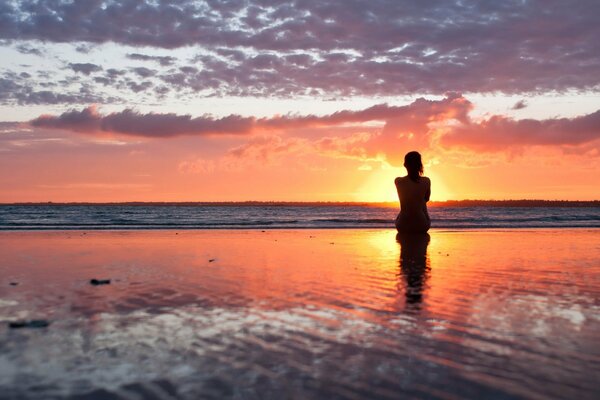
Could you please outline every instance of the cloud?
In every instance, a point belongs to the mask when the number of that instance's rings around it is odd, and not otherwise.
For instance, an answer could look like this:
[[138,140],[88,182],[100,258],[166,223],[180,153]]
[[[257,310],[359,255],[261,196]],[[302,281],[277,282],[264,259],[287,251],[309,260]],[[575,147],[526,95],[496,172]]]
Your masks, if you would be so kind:
[[43,115],[30,122],[32,126],[68,130],[91,134],[104,132],[147,137],[168,137],[182,135],[228,134],[242,134],[260,131],[278,131],[290,129],[337,126],[345,124],[356,124],[374,121],[385,121],[392,122],[399,119],[405,122],[407,129],[413,126],[423,126],[433,121],[450,119],[465,120],[472,104],[459,94],[453,94],[444,99],[436,101],[421,98],[406,106],[392,106],[382,104],[357,111],[346,110],[323,116],[309,115],[288,115],[265,118],[244,117],[233,114],[223,118],[205,116],[193,118],[189,115],[151,113],[143,114],[130,109],[101,116],[96,107],[92,106],[79,110],[72,110],[57,116]]
[[473,149],[491,151],[497,151],[512,147],[537,145],[542,146],[560,146],[564,145],[573,146],[585,144],[600,139],[600,110],[590,114],[573,118],[560,118],[541,120],[526,119],[516,120],[503,116],[494,116],[479,122],[472,122],[455,127],[447,134],[442,137],[441,142],[444,146],[451,147],[458,146]]
[[[82,2],[24,0],[19,2],[3,2],[0,6],[0,40],[98,44],[111,42],[124,45],[171,49],[191,46],[201,53],[199,70],[180,71],[181,77],[169,82],[166,72],[157,78],[175,90],[209,91],[212,95],[273,96],[310,95],[390,95],[420,93],[440,94],[450,91],[515,93],[574,89],[595,90],[600,87],[600,58],[597,45],[600,29],[596,16],[600,14],[600,1],[582,0],[573,3],[560,0],[511,0],[496,2],[437,1],[433,3],[391,0],[345,1],[298,0],[286,2],[268,0],[210,1],[175,0],[169,2],[121,0],[93,0]],[[167,57],[130,53],[126,56],[131,59],[152,61],[166,67],[177,62]]]
[[75,82],[64,80],[57,82],[50,81],[43,83],[37,83],[32,79],[30,74],[24,73],[17,74],[10,72],[0,77],[0,104],[7,104],[31,105],[46,104],[84,104],[106,102],[118,100],[113,96],[105,97],[96,93],[87,85],[81,85],[77,88],[69,88],[68,86]]
[[245,143],[231,148],[223,155],[215,159],[197,158],[183,161],[178,164],[178,172],[185,174],[210,174],[218,171],[235,172],[240,172],[258,168],[269,168],[282,165],[284,163],[289,166],[290,156],[298,157],[317,153],[313,143],[305,138],[285,137],[273,134],[264,134],[250,137]]
[[132,60],[149,61],[156,62],[163,66],[171,66],[177,60],[175,57],[167,56],[152,56],[143,54],[135,53],[130,53],[126,55],[127,58]]
[[136,67],[131,69],[136,75],[143,78],[147,78],[155,75],[157,71],[142,67]]
[[72,110],[64,113],[59,116],[43,115],[31,121],[31,126],[66,130],[82,133],[92,134],[111,133],[143,137],[170,137],[182,135],[246,134],[251,132],[254,119],[233,115],[223,118],[201,117],[193,118],[189,115],[163,114],[152,113],[142,114],[130,109],[101,116],[93,105],[80,111]]
[[8,121],[4,122],[0,122],[0,141],[5,135],[20,132],[22,128],[24,128],[25,124],[18,122],[13,122]]
[[515,103],[511,109],[514,110],[520,110],[526,108],[528,105],[526,101],[524,100],[520,100],[516,103]]
[[68,66],[75,72],[84,74],[85,75],[89,75],[92,73],[97,72],[102,70],[102,67],[91,63],[70,63]]
[[15,47],[17,51],[23,54],[26,54],[39,56],[43,56],[45,54],[37,47],[31,46],[27,44],[20,44]]
[[[452,149],[465,149],[492,152],[518,149],[529,146],[579,146],[600,140],[600,111],[579,117],[538,120],[527,119],[517,120],[497,114],[481,120],[474,120],[470,115],[474,105],[460,94],[450,94],[439,100],[418,99],[408,105],[396,106],[382,104],[360,110],[345,110],[322,116],[292,114],[267,118],[244,117],[234,114],[220,118],[207,115],[196,117],[186,115],[151,113],[143,114],[130,109],[103,115],[93,106],[80,110],[72,110],[57,116],[44,115],[29,122],[32,127],[59,129],[95,135],[106,133],[153,138],[164,138],[185,135],[253,135],[247,143],[231,149],[227,155],[240,158],[248,157],[267,160],[274,154],[288,152],[300,148],[330,156],[354,158],[366,161],[382,161],[401,166],[403,153],[414,149],[434,152]],[[382,126],[378,128],[366,124],[380,121]],[[303,138],[301,133],[307,131],[312,133]]]

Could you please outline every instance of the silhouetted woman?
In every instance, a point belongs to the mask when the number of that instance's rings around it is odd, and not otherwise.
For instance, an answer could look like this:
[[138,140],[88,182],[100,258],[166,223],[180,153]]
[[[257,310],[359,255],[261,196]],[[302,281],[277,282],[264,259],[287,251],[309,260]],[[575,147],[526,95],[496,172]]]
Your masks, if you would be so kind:
[[423,176],[423,165],[421,159],[421,155],[415,151],[411,151],[405,155],[404,161],[404,165],[407,171],[407,176],[395,178],[395,185],[397,189],[400,204],[400,212],[395,221],[395,225],[399,233],[424,233],[428,231],[430,227],[430,218],[428,213],[426,204],[429,200],[431,183],[429,178]]

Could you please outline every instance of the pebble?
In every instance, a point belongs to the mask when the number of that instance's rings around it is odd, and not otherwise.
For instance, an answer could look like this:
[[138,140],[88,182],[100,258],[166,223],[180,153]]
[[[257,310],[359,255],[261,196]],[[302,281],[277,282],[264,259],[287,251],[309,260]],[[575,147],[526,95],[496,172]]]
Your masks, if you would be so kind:
[[90,282],[91,285],[95,285],[95,286],[99,285],[103,285],[110,284],[111,280],[109,279],[91,279]]
[[48,327],[50,323],[48,321],[44,320],[30,320],[28,321],[17,321],[9,322],[9,327],[14,329],[23,328],[43,328]]

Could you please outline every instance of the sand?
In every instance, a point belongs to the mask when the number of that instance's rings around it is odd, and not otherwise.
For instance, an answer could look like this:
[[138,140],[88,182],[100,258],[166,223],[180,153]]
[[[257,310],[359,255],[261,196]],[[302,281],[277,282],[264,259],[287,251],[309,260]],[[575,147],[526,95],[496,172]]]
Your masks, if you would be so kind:
[[[430,237],[397,241],[395,232],[386,230],[316,230],[100,231],[0,232],[0,387],[6,398],[125,398],[131,394],[151,398],[392,398],[401,396],[463,398],[597,398],[600,394],[597,383],[600,361],[600,230],[577,229],[431,232]],[[45,320],[49,326],[9,328],[9,322]],[[90,279],[111,280],[108,284],[90,285]]]

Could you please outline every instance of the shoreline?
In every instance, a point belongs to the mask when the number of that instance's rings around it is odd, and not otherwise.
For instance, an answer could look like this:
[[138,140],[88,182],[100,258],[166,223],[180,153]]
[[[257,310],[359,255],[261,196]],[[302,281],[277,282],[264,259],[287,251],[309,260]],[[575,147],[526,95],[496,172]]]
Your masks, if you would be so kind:
[[[0,203],[0,207],[5,206],[106,206],[146,206],[167,207],[174,206],[193,207],[197,206],[210,207],[232,206],[239,207],[328,207],[360,206],[373,207],[398,208],[398,201],[365,202],[357,201],[325,201],[321,202],[317,201],[219,201],[204,202],[200,201],[164,202],[146,202],[134,201],[112,202],[50,202],[12,202]],[[429,201],[428,206],[433,208],[437,207],[460,208],[476,207],[509,208],[533,208],[550,207],[567,208],[590,207],[600,207],[600,200],[555,200],[533,199],[484,200],[464,199],[459,200]]]
[[[333,231],[337,230],[344,231],[392,231],[396,234],[395,227],[289,227],[214,227],[190,228],[180,227],[142,228],[136,227],[128,228],[124,227],[114,228],[110,227],[104,228],[83,228],[76,227],[72,228],[16,228],[12,229],[0,228],[0,234],[14,232],[122,232],[136,232],[162,231],[169,232],[176,231],[180,232],[225,231],[255,231],[259,232],[266,231],[305,231],[314,230]],[[600,231],[600,226],[565,226],[561,227],[484,227],[462,228],[451,227],[445,228],[432,228],[426,233],[463,232],[513,232],[542,231],[555,230],[559,231],[566,230],[581,230]]]

